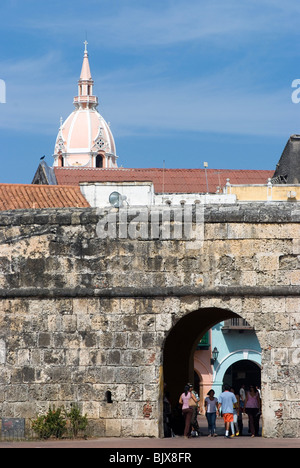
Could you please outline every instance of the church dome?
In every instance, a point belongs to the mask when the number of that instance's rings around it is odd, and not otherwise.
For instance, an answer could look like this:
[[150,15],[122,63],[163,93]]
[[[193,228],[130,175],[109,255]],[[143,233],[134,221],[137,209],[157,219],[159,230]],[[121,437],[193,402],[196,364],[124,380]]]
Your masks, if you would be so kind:
[[78,83],[78,95],[74,99],[75,109],[63,123],[61,120],[61,124],[55,144],[54,157],[54,166],[76,167],[80,166],[85,167],[112,168],[117,167],[117,161],[115,142],[111,131],[109,125],[97,110],[98,102],[98,97],[93,95],[93,87],[94,83],[91,76],[87,48],[85,47],[83,63],[80,79]]

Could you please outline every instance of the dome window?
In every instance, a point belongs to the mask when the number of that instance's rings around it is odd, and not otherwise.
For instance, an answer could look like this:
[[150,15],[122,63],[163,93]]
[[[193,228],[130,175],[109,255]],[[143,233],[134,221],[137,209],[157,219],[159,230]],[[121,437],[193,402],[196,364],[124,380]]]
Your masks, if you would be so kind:
[[103,168],[103,157],[100,153],[98,156],[97,154],[96,161],[96,168]]
[[58,158],[58,167],[64,167],[64,159],[62,155],[60,154]]

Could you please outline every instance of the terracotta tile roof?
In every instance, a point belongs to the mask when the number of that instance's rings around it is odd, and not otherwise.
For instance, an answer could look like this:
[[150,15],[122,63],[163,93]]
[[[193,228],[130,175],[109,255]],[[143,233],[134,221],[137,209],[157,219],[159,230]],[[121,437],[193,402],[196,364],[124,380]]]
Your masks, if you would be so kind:
[[81,193],[79,186],[66,186],[30,185],[6,184],[0,184],[0,211],[22,209],[73,207],[89,207],[89,204]]
[[[203,193],[207,192],[206,178],[204,169],[165,169],[160,168],[138,169],[126,169],[124,168],[114,169],[72,168],[54,168],[58,185],[77,185],[82,182],[117,182],[140,181],[153,181],[156,193]],[[208,187],[210,192],[215,193],[218,186],[224,187],[228,177],[231,184],[266,184],[269,177],[273,176],[274,170],[270,171],[266,170],[223,170],[207,169]]]

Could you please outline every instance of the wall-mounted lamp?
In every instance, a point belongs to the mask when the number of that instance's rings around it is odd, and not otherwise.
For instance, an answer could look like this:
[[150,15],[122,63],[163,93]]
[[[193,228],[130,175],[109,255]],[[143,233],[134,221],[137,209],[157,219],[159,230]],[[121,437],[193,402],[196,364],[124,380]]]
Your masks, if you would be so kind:
[[215,347],[212,352],[211,366],[212,365],[213,365],[217,359],[219,354],[219,352],[217,348]]

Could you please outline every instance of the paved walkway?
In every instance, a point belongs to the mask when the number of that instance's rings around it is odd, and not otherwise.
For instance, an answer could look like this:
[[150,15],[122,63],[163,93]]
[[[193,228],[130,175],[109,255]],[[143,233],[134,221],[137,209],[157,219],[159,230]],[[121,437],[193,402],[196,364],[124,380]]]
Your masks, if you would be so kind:
[[104,438],[84,440],[61,440],[22,442],[0,442],[0,449],[3,448],[91,448],[112,449],[105,452],[114,454],[118,450],[133,449],[131,453],[135,453],[135,450],[144,449],[169,451],[181,449],[185,452],[193,448],[196,453],[198,449],[211,448],[300,448],[300,439],[269,439],[261,437],[251,438],[248,434],[247,422],[248,418],[243,418],[243,426],[244,424],[243,436],[227,439],[224,438],[224,426],[222,418],[217,418],[217,429],[218,437],[211,438],[207,437],[207,425],[205,417],[199,416],[199,423],[202,435],[201,437],[187,439],[177,436],[173,438],[158,439],[148,438]]
[[214,438],[202,437],[185,440],[181,437],[177,437],[170,439],[157,439],[141,438],[135,439],[113,438],[107,438],[84,440],[53,441],[13,442],[0,442],[0,449],[5,448],[91,448],[112,449],[112,453],[116,450],[129,449],[133,449],[132,454],[134,450],[143,449],[157,449],[167,451],[182,449],[185,451],[190,449],[217,448],[300,448],[300,439],[271,439],[261,438],[239,437],[232,439],[226,439],[222,436]]

